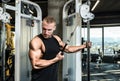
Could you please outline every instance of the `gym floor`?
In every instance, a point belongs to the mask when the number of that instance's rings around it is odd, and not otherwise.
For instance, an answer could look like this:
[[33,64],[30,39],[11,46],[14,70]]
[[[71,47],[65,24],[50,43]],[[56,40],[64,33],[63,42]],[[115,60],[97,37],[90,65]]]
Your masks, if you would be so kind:
[[[116,64],[112,63],[102,63],[98,65],[97,63],[93,62],[91,62],[90,65],[90,81],[120,81],[120,64],[114,63]],[[83,65],[83,66],[82,72],[83,71],[82,75],[83,73],[82,77],[82,81],[88,81],[87,72],[88,74],[87,70],[87,66]]]

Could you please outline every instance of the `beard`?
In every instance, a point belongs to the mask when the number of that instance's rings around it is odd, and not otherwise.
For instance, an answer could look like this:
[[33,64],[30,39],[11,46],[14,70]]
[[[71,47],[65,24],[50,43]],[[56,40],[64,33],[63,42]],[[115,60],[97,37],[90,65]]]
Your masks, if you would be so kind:
[[43,37],[47,39],[47,38],[51,38],[52,35],[43,34]]

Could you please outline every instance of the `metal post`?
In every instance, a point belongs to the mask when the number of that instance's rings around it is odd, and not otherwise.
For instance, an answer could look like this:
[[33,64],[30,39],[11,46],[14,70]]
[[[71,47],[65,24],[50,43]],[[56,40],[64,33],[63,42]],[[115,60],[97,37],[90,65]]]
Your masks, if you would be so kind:
[[[91,57],[90,53],[90,49],[87,45],[87,77],[88,77],[87,81],[90,81],[90,57]],[[90,21],[88,21],[87,24],[87,43],[90,42]]]
[[[6,36],[5,29],[6,31],[5,27],[5,23],[3,22],[2,21],[2,25],[1,36],[1,47],[2,61],[2,81],[5,81],[5,46]],[[3,9],[3,13],[6,11],[5,4],[6,3],[2,3]]]
[[[81,30],[81,17],[78,16],[80,16],[79,13],[79,8],[81,4],[82,0],[74,0],[76,1],[72,0],[70,0],[67,2],[66,3],[63,8],[63,41],[66,41],[66,39],[68,44],[80,45],[81,39],[81,34],[80,36]],[[82,81],[82,77],[81,62],[81,54],[82,53],[78,52],[73,55],[67,55],[65,52],[65,59],[63,61],[63,81]],[[73,3],[71,2],[75,3],[75,12],[68,14],[67,10],[69,5],[71,4],[69,3]],[[71,25],[66,25],[66,20],[67,18],[71,18],[74,19],[73,22],[75,24]],[[72,32],[70,31],[73,30]],[[70,65],[73,64],[72,66]],[[74,33],[74,37],[73,35]],[[74,64],[74,68],[73,66]]]
[[[41,31],[41,27],[40,29],[41,25],[42,17],[42,13],[41,9],[38,4],[32,2],[28,0],[16,0],[15,11],[15,32],[16,36],[15,41],[15,81],[30,81],[30,77],[29,75],[31,71],[31,68],[30,67],[28,68],[25,67],[31,66],[28,60],[30,60],[27,57],[28,48],[25,48],[24,51],[22,46],[24,43],[24,46],[28,47],[28,43],[30,40],[32,38]],[[36,16],[32,16],[30,13],[30,15],[22,13],[21,12],[21,8],[22,10],[21,5],[23,3],[29,5],[29,4],[33,5],[36,10],[37,14],[37,18]],[[31,19],[35,21],[35,22],[39,24],[35,24],[35,27],[32,27],[31,29],[31,27],[27,29],[26,27],[29,27],[25,24],[26,22],[25,20],[27,19]],[[28,32],[29,34],[30,35],[26,36],[30,38],[29,41],[25,41],[27,40],[22,38],[25,38],[23,37],[27,35]],[[23,57],[24,55],[24,59]],[[24,64],[23,62],[24,60]],[[23,35],[24,34],[26,35]]]

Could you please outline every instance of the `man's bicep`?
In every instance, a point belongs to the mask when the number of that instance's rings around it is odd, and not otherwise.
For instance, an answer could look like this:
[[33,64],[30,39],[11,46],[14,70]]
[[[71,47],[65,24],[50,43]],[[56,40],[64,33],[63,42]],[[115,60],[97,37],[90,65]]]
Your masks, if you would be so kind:
[[37,65],[39,61],[42,56],[41,51],[39,50],[30,50],[29,53],[30,60],[33,68],[36,68],[36,64]]
[[32,60],[36,60],[40,58],[42,56],[41,51],[40,49],[36,50],[30,49],[29,52],[30,57]]
[[37,54],[38,56],[41,52],[40,46],[41,47],[39,44],[36,44],[36,41],[31,41],[29,44],[29,54],[31,58],[33,58],[37,57]]

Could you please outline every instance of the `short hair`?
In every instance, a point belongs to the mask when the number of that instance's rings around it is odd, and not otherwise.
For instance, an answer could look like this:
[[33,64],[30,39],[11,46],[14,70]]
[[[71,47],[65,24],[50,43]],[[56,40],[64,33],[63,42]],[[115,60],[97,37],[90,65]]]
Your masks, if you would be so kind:
[[46,21],[48,23],[55,23],[56,26],[56,21],[52,16],[48,16],[44,18],[43,21]]

